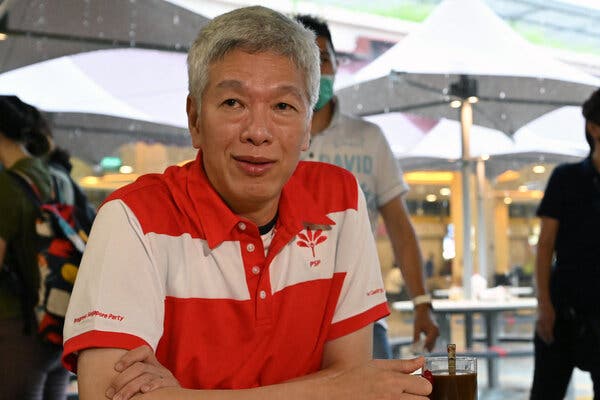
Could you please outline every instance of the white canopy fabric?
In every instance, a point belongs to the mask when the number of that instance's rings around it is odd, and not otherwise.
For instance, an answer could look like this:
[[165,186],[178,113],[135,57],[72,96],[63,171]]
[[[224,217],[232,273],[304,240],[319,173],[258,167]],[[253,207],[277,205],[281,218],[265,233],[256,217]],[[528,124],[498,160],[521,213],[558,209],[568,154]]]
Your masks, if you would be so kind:
[[[435,121],[428,127],[424,128],[414,124],[414,117],[401,113],[388,113],[365,117],[365,119],[375,123],[381,127],[395,155],[400,159],[418,157],[438,158],[449,160],[457,160],[461,158],[460,122],[443,118]],[[510,152],[515,150],[515,143],[507,136],[499,131],[484,127],[473,126],[471,133],[471,156],[476,157]]]
[[16,94],[24,101],[50,112],[77,112],[99,114],[141,120],[180,127],[187,127],[185,108],[187,84],[186,55],[181,53],[139,49],[110,49],[65,56],[16,69],[0,75],[0,94]]
[[585,139],[585,120],[582,115],[580,107],[574,107],[570,106],[557,109],[534,120],[516,132],[513,138],[515,142],[515,153],[520,152],[534,152],[553,154],[569,155],[583,157],[587,155],[590,150],[589,145]]
[[[510,138],[500,131],[475,125],[471,129],[471,157],[476,158],[486,155],[490,156],[529,153],[577,157],[584,157],[589,151],[589,146],[585,140],[584,127],[585,122],[579,107],[563,107],[540,117],[521,128]],[[420,158],[458,160],[462,157],[460,143],[460,122],[443,118],[435,120],[408,114],[394,112],[364,117],[365,119],[377,124],[382,130],[394,153],[399,159]]]

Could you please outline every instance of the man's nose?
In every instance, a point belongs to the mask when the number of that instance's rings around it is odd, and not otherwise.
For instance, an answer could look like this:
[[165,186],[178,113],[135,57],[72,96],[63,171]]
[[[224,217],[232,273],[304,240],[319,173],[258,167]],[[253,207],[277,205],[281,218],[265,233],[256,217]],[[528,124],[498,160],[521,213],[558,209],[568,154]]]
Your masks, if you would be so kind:
[[255,145],[259,145],[271,141],[272,137],[269,120],[270,114],[270,109],[266,106],[258,106],[250,108],[247,125],[242,133],[241,140],[250,142]]

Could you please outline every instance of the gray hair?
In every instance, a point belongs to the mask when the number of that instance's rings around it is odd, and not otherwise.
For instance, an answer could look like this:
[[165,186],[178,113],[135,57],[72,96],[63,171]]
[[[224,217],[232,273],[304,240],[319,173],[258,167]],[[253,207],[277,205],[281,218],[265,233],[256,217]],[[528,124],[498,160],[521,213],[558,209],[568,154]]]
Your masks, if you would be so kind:
[[308,98],[310,102],[310,110],[315,105],[318,98],[320,75],[320,57],[313,32],[305,28],[299,23],[276,11],[260,6],[253,6],[234,10],[219,16],[210,21],[206,26],[202,28],[190,49],[187,60],[188,68],[188,88],[190,93],[196,100],[198,107],[201,107],[201,97],[207,85],[209,68],[212,63],[222,59],[229,52],[236,49],[241,49],[250,53],[271,52],[282,56],[289,57],[294,64],[303,74]]

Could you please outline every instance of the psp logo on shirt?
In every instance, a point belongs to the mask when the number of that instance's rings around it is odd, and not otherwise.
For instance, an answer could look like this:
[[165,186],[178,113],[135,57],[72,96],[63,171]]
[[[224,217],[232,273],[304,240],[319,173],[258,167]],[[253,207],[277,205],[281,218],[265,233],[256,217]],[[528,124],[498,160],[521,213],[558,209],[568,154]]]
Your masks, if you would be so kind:
[[327,236],[324,234],[322,229],[318,229],[313,231],[309,226],[305,230],[306,233],[300,232],[298,235],[298,239],[296,243],[299,247],[310,248],[313,260],[311,260],[309,264],[311,268],[316,267],[320,264],[321,260],[316,258],[316,247],[327,240]]

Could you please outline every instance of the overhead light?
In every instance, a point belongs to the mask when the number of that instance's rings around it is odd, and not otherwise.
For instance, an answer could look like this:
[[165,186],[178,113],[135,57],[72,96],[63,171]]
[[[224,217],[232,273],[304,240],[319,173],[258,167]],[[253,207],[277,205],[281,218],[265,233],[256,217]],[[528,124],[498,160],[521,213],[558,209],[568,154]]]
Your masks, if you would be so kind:
[[544,194],[545,193],[541,190],[532,190],[530,194],[532,198],[537,199],[542,199]]
[[528,191],[528,187],[525,185],[521,185],[518,187],[518,191],[521,192],[526,192]]
[[505,197],[503,201],[505,203],[503,204],[509,205],[513,202],[512,198],[508,197]]
[[478,101],[478,97],[476,96],[472,96],[468,97],[467,101],[472,104],[477,103]]
[[93,186],[98,184],[100,180],[101,179],[95,176],[84,176],[80,181],[80,183],[84,186]]
[[462,101],[460,100],[454,100],[450,102],[450,107],[455,108],[460,108],[462,105]]
[[434,194],[428,194],[425,198],[426,201],[429,202],[435,202],[437,200],[437,196]]
[[541,174],[545,172],[546,170],[546,168],[542,165],[535,165],[532,169],[533,172],[537,174]]
[[496,181],[500,183],[512,181],[518,179],[520,176],[519,172],[512,170],[508,170],[498,176],[496,180]]
[[446,187],[444,187],[440,189],[439,193],[443,196],[448,196],[452,193],[451,192],[450,188]]
[[0,41],[6,40],[8,37],[8,35],[3,33],[0,33]]
[[128,165],[123,165],[119,168],[119,172],[122,174],[131,174],[133,171],[133,167],[132,167]]
[[490,156],[487,154],[485,154],[481,156],[481,160],[485,161],[489,160]]
[[528,238],[528,244],[531,246],[536,246],[539,240],[539,236],[537,235],[529,235]]
[[454,173],[449,171],[415,171],[411,172],[405,172],[404,177],[405,181],[409,184],[448,184],[452,181],[454,177]]

